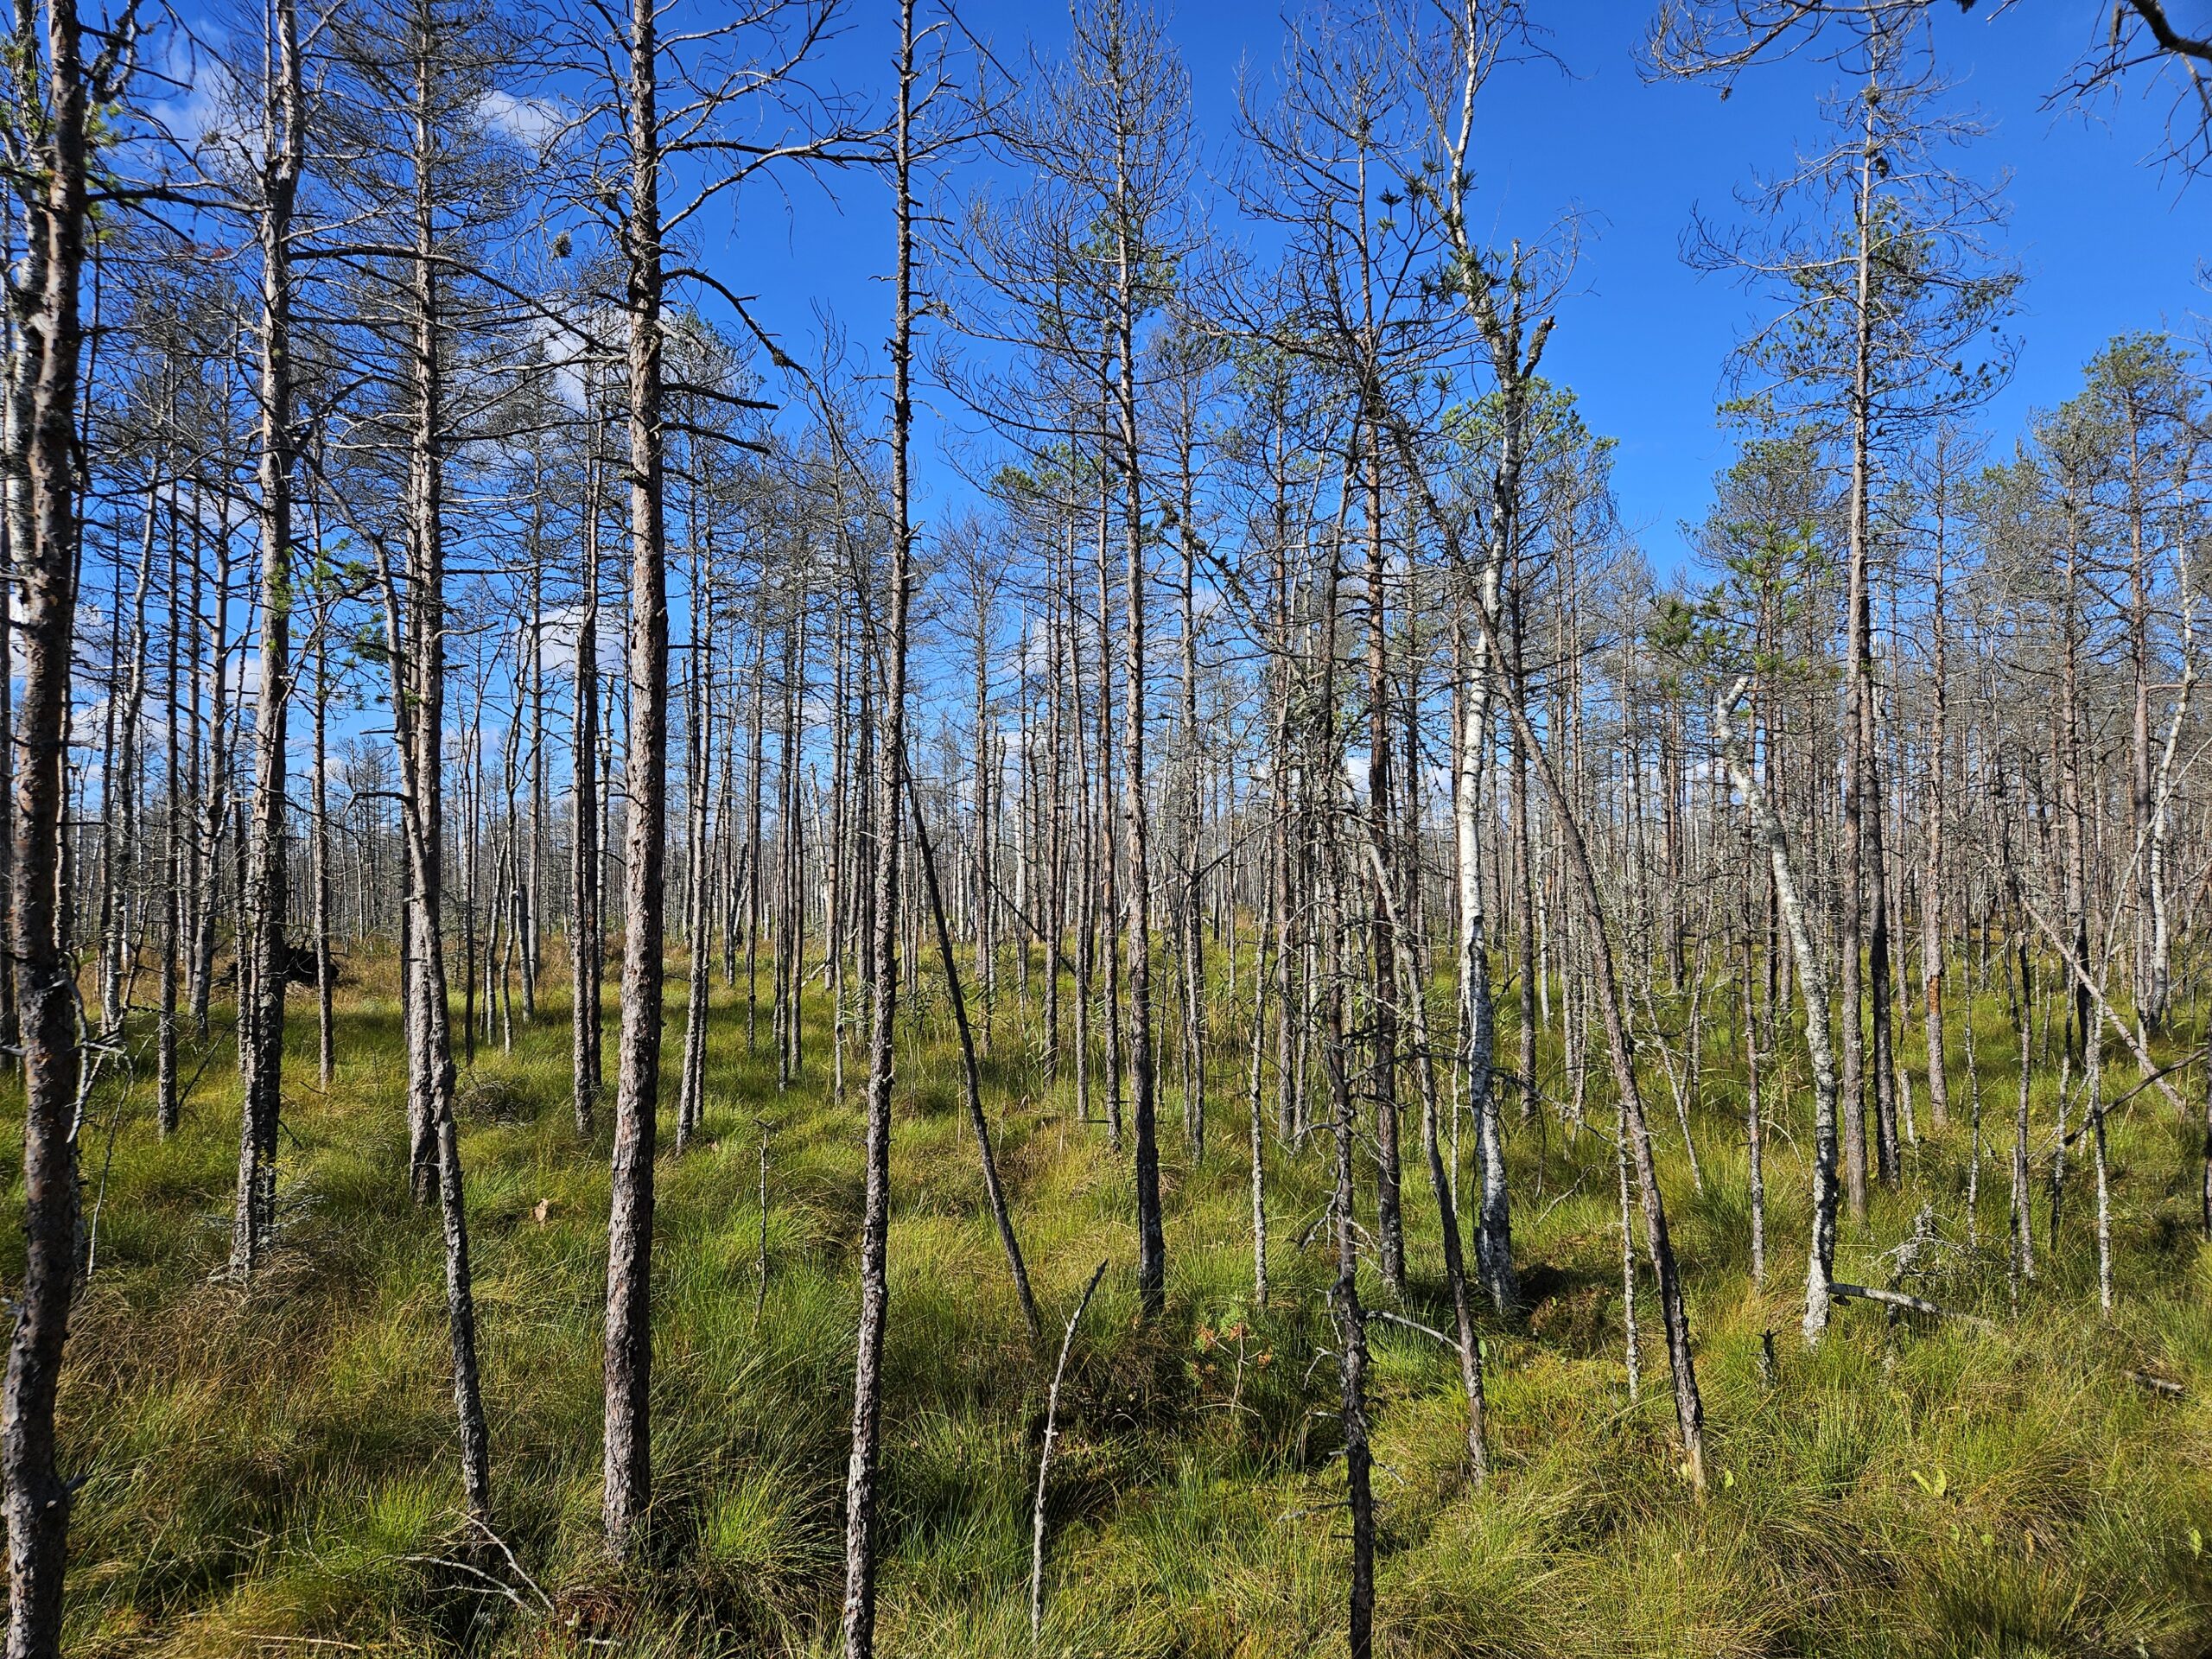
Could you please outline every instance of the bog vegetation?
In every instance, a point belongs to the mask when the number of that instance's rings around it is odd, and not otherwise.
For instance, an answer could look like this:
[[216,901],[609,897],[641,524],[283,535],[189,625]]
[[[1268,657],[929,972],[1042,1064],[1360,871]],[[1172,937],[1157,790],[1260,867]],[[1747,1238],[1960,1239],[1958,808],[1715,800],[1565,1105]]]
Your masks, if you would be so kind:
[[[1688,257],[1750,294],[1723,414],[1738,441],[1682,570],[1654,572],[1614,497],[1611,448],[1546,363],[1579,308],[1572,226],[1493,226],[1476,117],[1500,77],[1557,72],[1516,0],[1342,0],[1293,12],[1209,172],[1171,29],[1137,0],[1081,0],[1031,43],[988,42],[939,7],[296,0],[190,18],[38,0],[3,26],[10,265],[0,446],[0,1026],[23,1243],[0,1254],[15,1319],[0,1414],[10,1658],[120,1654],[2197,1655],[2212,1641],[2212,957],[2204,645],[2212,405],[2203,343],[2126,317],[2056,406],[1993,430],[2023,291],[1980,121],[1945,76],[1933,0],[1666,0],[1642,48],[1645,74],[1728,85],[1792,55],[1824,67],[1814,138],[1688,230]],[[823,184],[886,227],[885,346],[773,337],[727,256],[777,193]],[[2208,43],[2151,0],[2125,0],[2055,87],[2174,93],[2162,155],[2183,189],[2206,162]]]

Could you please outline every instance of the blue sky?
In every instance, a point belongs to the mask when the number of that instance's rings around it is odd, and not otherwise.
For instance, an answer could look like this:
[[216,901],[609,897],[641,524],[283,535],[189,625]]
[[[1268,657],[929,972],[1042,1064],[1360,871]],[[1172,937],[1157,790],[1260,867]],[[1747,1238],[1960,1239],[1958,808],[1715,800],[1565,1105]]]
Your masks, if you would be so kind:
[[[1620,507],[1662,571],[1684,558],[1678,523],[1700,516],[1730,440],[1713,416],[1725,355],[1758,302],[1723,278],[1697,276],[1680,261],[1678,239],[1695,206],[1726,217],[1732,188],[1757,169],[1780,168],[1817,127],[1816,99],[1834,75],[1809,59],[1751,73],[1724,103],[1711,86],[1643,84],[1632,57],[1649,14],[1646,0],[1554,0],[1546,11],[1563,69],[1535,64],[1501,71],[1481,111],[1475,162],[1479,190],[1495,233],[1535,238],[1573,209],[1586,221],[1582,263],[1547,359],[1549,373],[1577,391],[1592,429],[1618,439]],[[2022,347],[2015,381],[1985,412],[1985,423],[2005,446],[2031,411],[2071,394],[2082,364],[2112,334],[2161,327],[2191,332],[2212,303],[2198,276],[2212,250],[2212,180],[2188,190],[2152,164],[2166,102],[2158,92],[2106,105],[2093,118],[2045,105],[2097,22],[2092,0],[2043,0],[1991,16],[1938,10],[1937,45],[1960,90],[1994,128],[1972,160],[1983,177],[2011,171],[2009,244],[2026,272],[2020,313],[2009,327]],[[887,327],[891,238],[882,185],[861,175],[832,180],[843,207],[800,183],[787,213],[767,194],[752,194],[732,239],[703,250],[737,289],[760,295],[761,316],[804,358],[826,310],[865,351]],[[1172,9],[1170,28],[1188,67],[1208,162],[1223,162],[1240,66],[1264,74],[1278,56],[1283,10],[1277,5],[1221,3]],[[896,17],[887,0],[854,6],[823,68],[839,82],[878,92],[885,84]],[[1066,29],[1060,7],[972,0],[962,15],[1011,64],[1033,33],[1050,53]],[[942,464],[920,457],[923,492],[942,505],[957,487]]]

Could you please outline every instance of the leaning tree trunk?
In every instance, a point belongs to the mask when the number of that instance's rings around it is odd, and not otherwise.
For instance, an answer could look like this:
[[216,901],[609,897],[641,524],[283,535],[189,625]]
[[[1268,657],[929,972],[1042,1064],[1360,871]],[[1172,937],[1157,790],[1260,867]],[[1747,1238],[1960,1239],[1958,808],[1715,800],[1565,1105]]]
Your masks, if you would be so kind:
[[1806,1039],[1815,1081],[1815,1155],[1813,1167],[1814,1215],[1802,1328],[1807,1344],[1816,1344],[1829,1319],[1838,1209],[1838,1076],[1828,1031],[1829,988],[1826,966],[1811,931],[1783,828],[1744,753],[1731,717],[1747,689],[1747,680],[1738,678],[1714,703],[1714,725],[1734,789],[1743,798],[1760,842],[1767,854],[1780,906],[1789,934],[1806,1006]]
[[988,1202],[1026,1325],[1033,1344],[1043,1342],[1042,1325],[991,1145],[982,1096],[976,1049],[930,841],[920,803],[909,772],[904,783],[915,835],[916,851],[961,1049],[967,1110],[976,1144]]

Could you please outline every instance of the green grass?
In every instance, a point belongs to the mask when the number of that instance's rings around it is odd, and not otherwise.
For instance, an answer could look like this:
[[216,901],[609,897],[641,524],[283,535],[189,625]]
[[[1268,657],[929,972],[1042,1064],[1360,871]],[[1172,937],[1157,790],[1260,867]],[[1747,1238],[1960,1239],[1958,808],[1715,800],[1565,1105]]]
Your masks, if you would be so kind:
[[[406,1196],[403,1078],[387,964],[344,989],[337,1086],[315,1088],[311,1004],[295,1007],[276,1262],[250,1292],[223,1281],[238,1101],[228,1051],[212,1053],[172,1141],[154,1137],[145,1076],[102,1081],[84,1135],[99,1265],[77,1313],[63,1393],[66,1470],[84,1478],[73,1525],[68,1645],[76,1654],[830,1654],[836,1647],[860,1188],[857,1061],[842,1105],[829,1099],[826,1011],[811,1006],[804,1076],[779,1095],[768,1052],[746,1053],[743,1002],[716,984],[705,1137],[679,1160],[664,1128],[655,1267],[654,1501],[645,1559],[618,1571],[597,1551],[607,1151],[574,1136],[561,987],[511,1054],[479,1051],[463,1133],[499,1530],[556,1611],[528,1614],[451,1563],[488,1560],[461,1535],[437,1219]],[[1713,1487],[1700,1501],[1683,1481],[1649,1287],[1643,1398],[1626,1397],[1611,1148],[1598,1135],[1530,1126],[1515,1131],[1516,1249],[1535,1305],[1486,1332],[1495,1478],[1474,1492],[1458,1465],[1461,1406],[1449,1357],[1416,1334],[1374,1330],[1381,1649],[1411,1655],[2196,1655],[2212,1643],[2212,1259],[2194,1234],[2196,1136],[2152,1090],[2113,1122],[2119,1311],[2099,1319],[2087,1167],[2051,1248],[2037,1160],[2038,1277],[2013,1315],[2002,1259],[2014,1061],[1994,1003],[1978,1008],[1987,1141],[1975,1249],[1967,1245],[1963,1056],[1954,1054],[1952,1130],[1910,1151],[1904,1192],[1876,1192],[1866,1227],[1845,1226],[1839,1274],[1873,1283],[1923,1203],[1950,1246],[1914,1288],[1999,1325],[1903,1324],[1850,1303],[1817,1353],[1797,1342],[1810,1116],[1801,1060],[1770,1144],[1769,1286],[1753,1290],[1732,1036],[1714,1027],[1698,1134],[1707,1190],[1694,1193],[1662,1084],[1651,1095],[1705,1390]],[[1324,1206],[1325,1147],[1269,1148],[1273,1303],[1253,1307],[1239,1024],[1224,1004],[1207,1156],[1192,1166],[1173,1088],[1162,1103],[1170,1310],[1138,1321],[1128,1180],[1101,1126],[1074,1122],[1071,1084],[1037,1074],[1009,993],[998,1008],[988,1107],[1045,1318],[1056,1331],[1099,1259],[1113,1262],[1077,1338],[1052,1478],[1046,1654],[1286,1656],[1340,1649],[1346,1561],[1326,1307],[1327,1237],[1296,1246]],[[1027,1652],[1029,1513],[1049,1363],[1024,1338],[966,1126],[941,988],[925,981],[923,1028],[901,1042],[887,1371],[883,1651],[945,1659]],[[1446,1323],[1433,1206],[1409,1124],[1406,1189],[1414,1315]],[[757,1322],[758,1146],[771,1140],[770,1275]],[[2133,1366],[2183,1382],[2179,1402],[2130,1383]],[[1779,1384],[1761,1380],[1759,1335],[1777,1331]],[[2056,1076],[2036,1079],[2038,1137],[2052,1119]]]

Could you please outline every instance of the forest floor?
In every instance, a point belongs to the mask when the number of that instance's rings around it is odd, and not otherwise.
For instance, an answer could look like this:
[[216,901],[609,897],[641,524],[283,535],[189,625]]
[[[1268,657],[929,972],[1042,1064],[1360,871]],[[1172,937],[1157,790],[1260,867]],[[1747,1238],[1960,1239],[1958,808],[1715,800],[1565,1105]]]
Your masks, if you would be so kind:
[[[715,983],[705,1138],[678,1160],[663,1128],[654,1265],[654,1503],[646,1559],[618,1575],[598,1557],[607,1144],[580,1145],[572,1123],[564,988],[463,1076],[461,1112],[498,1524],[515,1567],[462,1535],[437,1215],[407,1196],[401,1040],[389,969],[342,989],[336,1086],[315,1088],[312,998],[295,993],[275,1264],[249,1292],[224,1281],[238,1094],[230,1049],[211,1049],[171,1141],[155,1138],[148,1077],[104,1078],[82,1134],[97,1257],[69,1342],[63,1469],[82,1478],[72,1528],[67,1647],[73,1655],[830,1654],[836,1643],[861,1185],[859,1074],[836,1104],[818,1006],[801,1082],[777,1091],[766,1007],[749,1056],[743,998]],[[1651,1101],[1707,1406],[1712,1490],[1700,1500],[1682,1477],[1654,1296],[1644,1281],[1643,1389],[1631,1402],[1622,1351],[1620,1230],[1611,1143],[1540,1120],[1514,1132],[1514,1242],[1531,1307],[1486,1334],[1493,1480],[1473,1491],[1460,1468],[1462,1402],[1451,1357],[1415,1332],[1373,1326],[1380,1651],[1393,1655],[2196,1655],[2212,1648],[2212,1260],[2195,1229],[2201,1129],[2147,1090],[2112,1119],[2117,1312],[2100,1319],[2086,1141],[2051,1243],[2048,1179],[2057,1066],[2034,1078],[2037,1277],[2012,1310],[2003,1249],[2018,1056],[1995,996],[1978,1007],[1986,1144],[1970,1243],[1964,1056],[1955,1053],[1953,1128],[1907,1149],[1905,1184],[1841,1231],[1840,1278],[1886,1286],[1923,1204],[1936,1232],[1905,1287],[1996,1324],[1923,1320],[1848,1301],[1817,1351],[1799,1338],[1810,1116],[1802,1063],[1770,1134],[1768,1286],[1750,1284],[1747,1179],[1732,1034],[1710,1029],[1695,1188],[1663,1082]],[[1138,1321],[1129,1180],[1102,1126],[1074,1122],[1071,1084],[1041,1085],[1004,995],[986,1100],[1052,1343],[1098,1262],[1112,1263],[1076,1338],[1051,1484],[1046,1655],[1268,1656],[1341,1650],[1347,1563],[1328,1315],[1325,1136],[1294,1154],[1269,1141],[1271,1305],[1254,1308],[1240,1038],[1224,1040],[1205,1159],[1192,1166],[1172,1088],[1161,1104],[1169,1311]],[[938,982],[925,975],[919,1001],[928,1039],[900,1038],[887,1344],[882,1651],[939,1659],[1027,1653],[1031,1507],[1051,1359],[1028,1344],[984,1198]],[[1408,1127],[1410,1316],[1448,1326],[1433,1204]],[[762,1138],[770,1148],[766,1296],[757,1268]],[[1762,1376],[1760,1332],[1772,1329],[1779,1376]],[[2181,1383],[2178,1398],[2130,1378],[2135,1370]]]

